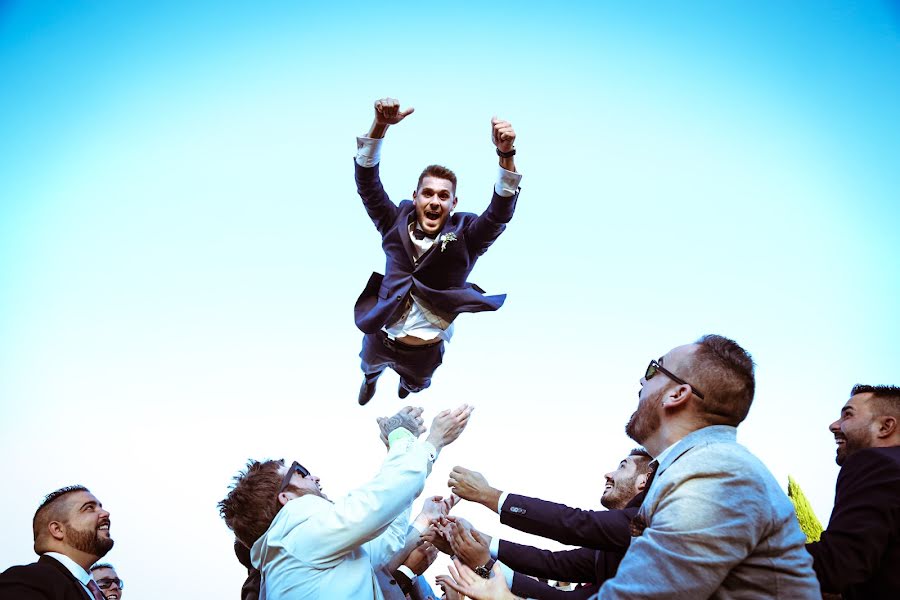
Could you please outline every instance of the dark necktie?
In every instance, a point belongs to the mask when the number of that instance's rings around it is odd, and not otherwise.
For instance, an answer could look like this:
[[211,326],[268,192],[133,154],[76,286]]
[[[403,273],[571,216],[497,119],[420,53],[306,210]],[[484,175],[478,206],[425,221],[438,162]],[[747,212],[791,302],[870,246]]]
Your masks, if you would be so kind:
[[105,597],[102,593],[97,583],[92,579],[88,582],[87,586],[92,595],[95,600],[105,600]]
[[413,235],[417,240],[428,239],[434,239],[433,237],[429,236],[423,231],[417,228],[413,228]]

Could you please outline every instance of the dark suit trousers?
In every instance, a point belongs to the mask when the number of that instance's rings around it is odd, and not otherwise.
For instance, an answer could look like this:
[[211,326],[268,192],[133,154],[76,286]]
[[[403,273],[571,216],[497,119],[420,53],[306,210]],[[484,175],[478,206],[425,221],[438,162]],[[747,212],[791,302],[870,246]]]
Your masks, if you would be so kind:
[[372,334],[366,334],[363,339],[362,349],[360,353],[361,368],[369,382],[375,381],[385,368],[391,368],[400,375],[402,387],[412,392],[418,392],[430,386],[433,373],[441,365],[444,352],[444,341],[428,346],[413,347],[391,341],[382,330]]

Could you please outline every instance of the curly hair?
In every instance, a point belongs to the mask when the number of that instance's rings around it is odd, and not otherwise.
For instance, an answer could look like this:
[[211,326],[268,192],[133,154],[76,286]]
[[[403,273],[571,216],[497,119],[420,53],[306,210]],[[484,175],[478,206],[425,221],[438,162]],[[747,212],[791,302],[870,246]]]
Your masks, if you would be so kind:
[[282,478],[279,469],[285,465],[283,459],[277,460],[257,461],[250,458],[244,470],[234,477],[234,482],[226,497],[218,503],[218,509],[227,526],[232,530],[239,541],[249,548],[266,532],[281,508],[281,504],[277,500],[278,491]]

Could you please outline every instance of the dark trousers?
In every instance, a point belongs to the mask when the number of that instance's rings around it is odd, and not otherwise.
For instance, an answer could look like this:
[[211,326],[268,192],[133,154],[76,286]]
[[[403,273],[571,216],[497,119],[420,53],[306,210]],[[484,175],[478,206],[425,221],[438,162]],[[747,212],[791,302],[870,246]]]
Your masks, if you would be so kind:
[[390,340],[383,330],[373,334],[366,334],[363,339],[362,349],[360,353],[361,367],[369,383],[375,381],[387,367],[393,369],[400,377],[401,386],[414,393],[425,389],[430,386],[433,373],[442,363],[444,340],[428,346],[409,346]]

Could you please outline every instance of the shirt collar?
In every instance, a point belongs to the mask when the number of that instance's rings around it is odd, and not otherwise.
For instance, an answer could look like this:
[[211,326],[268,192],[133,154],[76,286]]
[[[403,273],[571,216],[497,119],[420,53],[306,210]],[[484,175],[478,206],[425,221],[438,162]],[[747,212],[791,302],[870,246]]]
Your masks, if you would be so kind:
[[658,476],[684,453],[696,446],[703,444],[726,441],[734,442],[736,438],[736,427],[724,425],[714,425],[705,427],[694,431],[661,452],[656,458],[658,464],[656,476]]
[[69,557],[63,554],[55,552],[45,552],[44,555],[52,557],[59,562],[69,570],[75,578],[79,580],[85,587],[91,579],[91,575],[78,564]]

